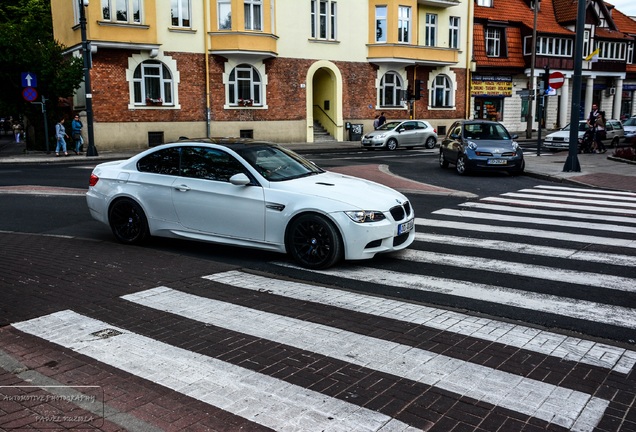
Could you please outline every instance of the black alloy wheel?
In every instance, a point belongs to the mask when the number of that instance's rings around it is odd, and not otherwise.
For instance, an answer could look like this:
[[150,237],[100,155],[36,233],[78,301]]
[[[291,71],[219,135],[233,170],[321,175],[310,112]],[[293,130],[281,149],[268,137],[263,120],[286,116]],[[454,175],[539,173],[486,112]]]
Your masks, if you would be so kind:
[[341,237],[337,229],[332,222],[323,216],[315,214],[306,214],[299,217],[292,222],[288,228],[286,238],[286,247],[288,252],[297,263],[305,268],[316,269],[324,269],[330,267],[343,258],[343,246]]
[[114,202],[111,206],[109,212],[109,223],[116,239],[120,242],[126,244],[140,244],[149,236],[149,232],[147,220],[143,210],[139,204],[131,199],[123,198]]

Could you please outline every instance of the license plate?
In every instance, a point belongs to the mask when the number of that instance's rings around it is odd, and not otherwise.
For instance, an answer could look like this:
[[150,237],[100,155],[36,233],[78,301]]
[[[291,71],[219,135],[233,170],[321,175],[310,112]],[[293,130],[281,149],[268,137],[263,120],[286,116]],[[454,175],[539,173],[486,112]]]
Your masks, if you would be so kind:
[[505,159],[489,159],[487,163],[490,165],[505,165],[507,164],[507,160]]
[[406,233],[410,231],[414,228],[414,219],[412,219],[408,221],[399,225],[398,226],[397,235],[400,235]]
[[365,144],[369,144],[372,142],[369,140],[362,140],[362,143]]

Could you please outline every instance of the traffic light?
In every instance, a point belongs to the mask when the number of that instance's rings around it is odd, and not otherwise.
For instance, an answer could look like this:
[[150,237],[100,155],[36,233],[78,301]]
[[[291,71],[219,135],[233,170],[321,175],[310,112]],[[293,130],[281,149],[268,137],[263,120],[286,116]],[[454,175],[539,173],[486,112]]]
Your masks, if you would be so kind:
[[424,85],[422,80],[417,80],[416,78],[414,88],[414,99],[417,100],[421,99],[421,98],[424,93],[424,89],[423,87]]

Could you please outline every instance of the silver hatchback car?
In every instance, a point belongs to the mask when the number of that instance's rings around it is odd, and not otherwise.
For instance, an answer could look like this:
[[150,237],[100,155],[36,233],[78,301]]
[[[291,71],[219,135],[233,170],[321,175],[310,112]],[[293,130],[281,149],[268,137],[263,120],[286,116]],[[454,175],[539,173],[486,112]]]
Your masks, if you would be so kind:
[[405,121],[389,121],[377,129],[363,136],[361,142],[363,148],[371,149],[378,148],[385,148],[389,150],[394,150],[399,147],[408,147],[423,146],[426,148],[431,149],[435,147],[438,138],[436,130],[428,122],[421,120],[407,120]]

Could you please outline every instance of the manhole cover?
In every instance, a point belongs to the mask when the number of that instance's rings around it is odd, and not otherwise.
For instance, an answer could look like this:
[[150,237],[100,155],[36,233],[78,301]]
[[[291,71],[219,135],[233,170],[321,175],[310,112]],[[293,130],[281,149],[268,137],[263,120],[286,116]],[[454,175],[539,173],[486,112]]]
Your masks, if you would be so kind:
[[123,334],[121,333],[123,332],[113,329],[106,329],[91,333],[91,335],[104,339]]

